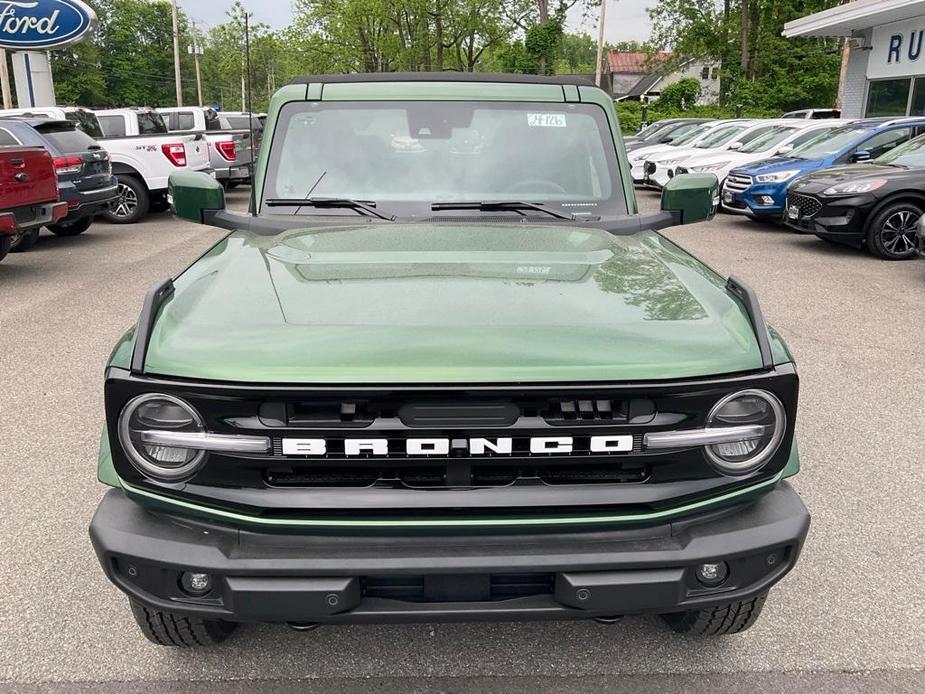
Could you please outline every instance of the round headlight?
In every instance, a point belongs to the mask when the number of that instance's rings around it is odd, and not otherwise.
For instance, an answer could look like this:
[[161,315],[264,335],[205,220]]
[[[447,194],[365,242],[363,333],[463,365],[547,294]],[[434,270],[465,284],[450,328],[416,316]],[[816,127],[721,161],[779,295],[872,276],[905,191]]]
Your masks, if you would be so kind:
[[161,431],[198,434],[205,432],[205,428],[201,417],[188,403],[171,395],[152,393],[136,397],[126,404],[120,416],[118,428],[120,442],[130,461],[143,474],[164,481],[174,481],[187,476],[196,470],[204,460],[205,452],[198,449],[168,446],[145,441],[146,433]]
[[782,441],[786,425],[786,413],[778,398],[771,393],[763,390],[749,389],[730,394],[719,401],[710,412],[707,419],[707,428],[720,430],[724,427],[739,427],[756,426],[755,435],[731,442],[705,446],[706,455],[713,466],[721,473],[727,475],[745,475],[758,470],[770,460]]

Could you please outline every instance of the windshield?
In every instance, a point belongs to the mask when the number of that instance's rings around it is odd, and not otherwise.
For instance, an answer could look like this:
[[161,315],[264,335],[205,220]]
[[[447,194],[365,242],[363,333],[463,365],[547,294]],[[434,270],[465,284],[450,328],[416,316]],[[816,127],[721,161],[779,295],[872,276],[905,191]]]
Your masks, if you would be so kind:
[[803,145],[794,149],[788,156],[803,159],[821,159],[836,153],[855,142],[860,137],[868,132],[867,128],[855,127],[847,127],[834,130],[819,138],[815,138]]
[[744,130],[746,126],[730,126],[717,128],[715,132],[713,132],[696,144],[697,148],[705,149],[714,148],[725,144],[733,139],[737,135]]
[[744,153],[750,153],[763,152],[773,147],[794,133],[796,129],[794,128],[775,127],[773,129],[763,132],[746,144],[741,147],[738,151]]
[[158,113],[150,111],[137,112],[137,118],[139,129],[139,133],[143,135],[154,134],[167,134],[168,130],[162,116]]
[[101,149],[100,145],[84,132],[73,127],[65,127],[56,124],[47,126],[36,126],[37,131],[57,148],[60,153],[71,154]]
[[674,137],[670,143],[673,146],[681,146],[689,144],[701,137],[710,132],[711,128],[701,125],[680,135]]
[[[626,213],[625,202],[612,137],[605,111],[591,104],[483,102],[357,102],[297,102],[283,106],[272,144],[263,199],[347,198],[368,203],[387,202],[381,210],[396,214],[428,211],[432,203],[467,201],[519,201],[554,204],[576,214]],[[273,205],[281,214],[358,214],[354,211],[278,205]]]
[[95,114],[81,110],[67,111],[64,117],[68,120],[76,123],[78,128],[91,137],[96,138],[103,137],[103,133],[99,123]]
[[672,129],[679,126],[678,122],[672,121],[667,122],[661,121],[652,124],[636,135],[642,140],[651,140],[656,139],[662,135],[666,134]]
[[904,166],[915,168],[925,167],[925,135],[922,135],[892,149],[872,161],[878,164],[884,164]]

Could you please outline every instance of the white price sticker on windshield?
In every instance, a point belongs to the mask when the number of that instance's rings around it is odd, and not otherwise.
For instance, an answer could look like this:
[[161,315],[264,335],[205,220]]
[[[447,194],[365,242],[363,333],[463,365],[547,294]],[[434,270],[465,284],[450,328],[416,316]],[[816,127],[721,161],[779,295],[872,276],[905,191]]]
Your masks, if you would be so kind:
[[528,126],[533,127],[566,127],[566,115],[561,113],[528,113]]

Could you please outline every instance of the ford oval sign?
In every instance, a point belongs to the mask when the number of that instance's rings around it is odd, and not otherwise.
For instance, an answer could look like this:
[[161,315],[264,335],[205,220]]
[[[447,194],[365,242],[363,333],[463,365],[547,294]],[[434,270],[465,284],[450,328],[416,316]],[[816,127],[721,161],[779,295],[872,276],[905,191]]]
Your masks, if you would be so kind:
[[79,41],[94,28],[97,18],[93,9],[80,0],[0,0],[0,48],[22,51],[36,50],[40,51],[63,47]]

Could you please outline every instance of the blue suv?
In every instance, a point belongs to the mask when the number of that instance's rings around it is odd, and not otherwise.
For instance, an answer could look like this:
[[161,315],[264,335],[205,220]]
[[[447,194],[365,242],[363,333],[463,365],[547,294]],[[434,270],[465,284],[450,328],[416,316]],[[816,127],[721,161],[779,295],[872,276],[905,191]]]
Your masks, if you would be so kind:
[[786,155],[774,157],[732,170],[724,182],[721,194],[721,203],[724,210],[731,213],[746,214],[758,220],[781,220],[784,213],[787,188],[792,181],[800,176],[823,168],[873,159],[915,136],[925,133],[925,118],[870,118],[850,122],[802,145]]

